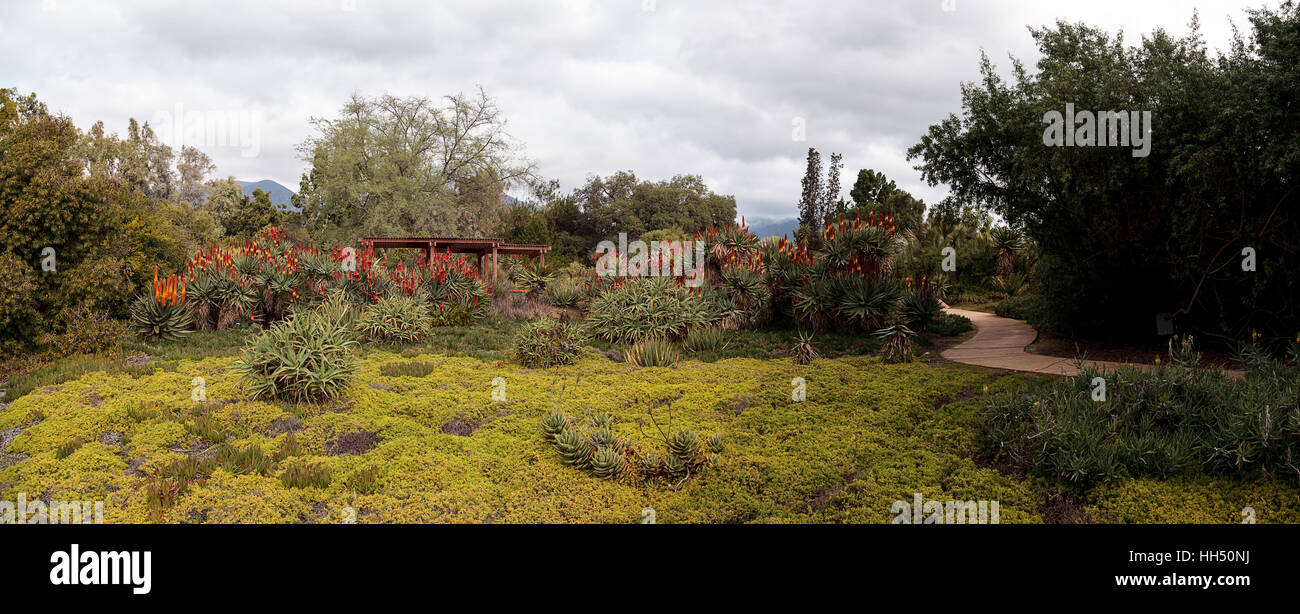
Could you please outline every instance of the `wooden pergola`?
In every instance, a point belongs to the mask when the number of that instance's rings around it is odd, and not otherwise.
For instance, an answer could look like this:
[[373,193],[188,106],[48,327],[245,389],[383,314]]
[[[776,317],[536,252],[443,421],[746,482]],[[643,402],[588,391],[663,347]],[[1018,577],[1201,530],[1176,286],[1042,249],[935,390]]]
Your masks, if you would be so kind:
[[490,256],[493,282],[496,283],[496,271],[499,255],[522,256],[539,259],[540,263],[544,265],[545,253],[552,248],[548,245],[522,244],[510,244],[499,238],[427,237],[362,237],[375,248],[408,248],[424,250],[431,261],[435,252],[446,252],[477,255],[480,272],[484,269]]

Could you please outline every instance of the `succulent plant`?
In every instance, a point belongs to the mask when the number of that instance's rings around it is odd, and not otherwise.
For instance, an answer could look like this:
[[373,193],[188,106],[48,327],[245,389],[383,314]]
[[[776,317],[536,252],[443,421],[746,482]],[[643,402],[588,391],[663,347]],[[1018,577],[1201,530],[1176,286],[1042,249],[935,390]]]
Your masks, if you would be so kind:
[[671,477],[676,477],[685,474],[687,470],[687,464],[677,457],[671,456],[665,460],[664,467],[664,472]]
[[619,476],[623,471],[625,466],[623,457],[619,449],[613,446],[600,447],[592,458],[591,463],[592,472],[596,477],[613,479]]
[[659,456],[655,454],[649,454],[643,458],[642,463],[644,473],[649,477],[657,475],[663,470],[663,459]]
[[607,428],[596,428],[591,431],[590,439],[592,443],[598,447],[621,447],[619,438],[613,432]]
[[607,413],[601,412],[594,412],[589,415],[589,421],[592,427],[597,428],[607,428],[611,426],[613,422],[613,416]]
[[650,337],[633,344],[624,354],[628,363],[638,367],[671,367],[680,361],[680,355],[670,341],[658,338]]
[[712,453],[707,456],[707,461],[710,466],[717,466],[721,464],[722,458],[720,454]]
[[591,444],[576,431],[566,427],[555,439],[555,444],[564,463],[581,468],[587,467],[590,463],[593,453]]
[[192,324],[192,317],[188,308],[181,304],[166,301],[160,302],[151,295],[143,295],[132,304],[131,311],[132,325],[139,336],[146,341],[180,338],[189,335]]
[[724,443],[722,437],[719,435],[712,435],[708,441],[709,448],[712,452],[721,453],[724,448]]
[[545,438],[549,441],[555,442],[557,436],[568,427],[569,422],[568,418],[562,411],[553,409],[549,414],[542,419],[541,426]]
[[688,429],[681,429],[673,434],[668,443],[668,450],[671,456],[678,459],[687,464],[692,463],[698,455],[700,446],[699,439],[695,432]]
[[812,343],[813,335],[807,332],[800,332],[797,338],[797,342],[791,351],[794,363],[804,365],[809,364],[818,357],[818,353]]

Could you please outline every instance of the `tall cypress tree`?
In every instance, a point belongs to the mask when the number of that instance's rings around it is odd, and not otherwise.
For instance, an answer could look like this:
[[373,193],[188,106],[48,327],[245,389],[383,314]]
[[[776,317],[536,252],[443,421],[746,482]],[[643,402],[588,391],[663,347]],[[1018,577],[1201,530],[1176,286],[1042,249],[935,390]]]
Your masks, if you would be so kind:
[[802,193],[799,205],[799,221],[801,225],[815,231],[821,224],[821,213],[820,208],[823,195],[821,180],[821,163],[820,154],[813,148],[809,148],[807,156],[807,166],[805,174],[802,180]]
[[840,173],[843,165],[841,153],[832,153],[827,173],[827,179],[824,192],[822,196],[820,208],[820,218],[824,221],[829,221],[833,216],[845,214],[844,202],[839,198],[840,190]]

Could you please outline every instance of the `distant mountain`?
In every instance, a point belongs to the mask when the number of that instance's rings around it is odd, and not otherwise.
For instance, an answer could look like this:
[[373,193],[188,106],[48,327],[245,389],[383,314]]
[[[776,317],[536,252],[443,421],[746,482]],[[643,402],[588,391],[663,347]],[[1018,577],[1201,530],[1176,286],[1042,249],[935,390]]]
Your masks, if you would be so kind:
[[251,197],[254,190],[259,188],[268,193],[272,203],[277,205],[282,204],[291,211],[298,211],[291,204],[291,198],[294,194],[293,191],[273,180],[266,179],[254,182],[248,181],[236,180],[242,187],[243,193]]
[[797,218],[790,218],[781,220],[761,219],[747,220],[747,225],[751,232],[760,238],[771,236],[775,236],[779,237],[786,236],[793,238],[795,231],[799,225]]

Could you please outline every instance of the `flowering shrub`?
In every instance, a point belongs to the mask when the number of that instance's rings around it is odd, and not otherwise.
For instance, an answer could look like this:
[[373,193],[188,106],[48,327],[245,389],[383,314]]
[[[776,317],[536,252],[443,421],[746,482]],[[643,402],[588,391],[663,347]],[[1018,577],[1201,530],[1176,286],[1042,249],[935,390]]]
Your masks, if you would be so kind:
[[183,278],[174,274],[159,280],[156,269],[151,293],[138,298],[131,308],[132,324],[138,335],[146,341],[180,338],[189,334],[192,322],[189,310],[185,305],[185,282]]

